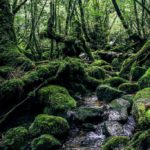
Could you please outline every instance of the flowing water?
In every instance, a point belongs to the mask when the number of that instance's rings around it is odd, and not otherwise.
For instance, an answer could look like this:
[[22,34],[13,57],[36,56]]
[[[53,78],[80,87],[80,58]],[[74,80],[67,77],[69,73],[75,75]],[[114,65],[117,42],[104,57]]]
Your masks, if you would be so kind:
[[[135,127],[135,122],[133,117],[131,116],[126,115],[127,117],[125,122],[121,123],[120,124],[120,120],[125,118],[125,112],[123,115],[116,110],[111,110],[109,105],[107,105],[97,99],[97,97],[94,93],[92,96],[87,96],[83,98],[82,99],[83,102],[80,107],[91,107],[96,109],[104,107],[105,109],[103,115],[103,120],[99,120],[95,123],[90,121],[88,123],[76,124],[76,123],[73,118],[71,122],[71,129],[69,133],[68,137],[66,141],[63,145],[61,149],[62,150],[100,150],[100,148],[107,138],[111,136],[126,136],[131,137],[133,134]],[[122,146],[120,148],[116,150],[122,150]]]

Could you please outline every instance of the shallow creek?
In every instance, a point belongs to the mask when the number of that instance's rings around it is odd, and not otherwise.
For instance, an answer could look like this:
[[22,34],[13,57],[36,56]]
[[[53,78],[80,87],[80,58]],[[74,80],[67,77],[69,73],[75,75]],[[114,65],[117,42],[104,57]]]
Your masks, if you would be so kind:
[[[127,136],[131,137],[134,131],[135,127],[135,122],[133,117],[132,116],[128,116],[128,112],[124,108],[120,111],[111,108],[110,105],[107,105],[102,102],[98,100],[96,95],[94,92],[94,94],[90,96],[86,96],[83,98],[81,98],[83,102],[80,106],[79,108],[83,109],[90,108],[97,110],[104,110],[99,119],[98,117],[94,120],[89,119],[84,122],[80,122],[76,121],[77,116],[76,112],[70,111],[72,112],[68,112],[68,116],[73,120],[69,121],[71,122],[71,128],[68,137],[66,141],[63,145],[61,149],[62,150],[100,150],[101,145],[103,144],[108,137],[113,136]],[[122,99],[117,99],[120,101],[124,101],[125,102],[123,103],[128,102]],[[121,146],[120,148],[115,150],[122,150]],[[93,115],[96,116],[96,113]]]

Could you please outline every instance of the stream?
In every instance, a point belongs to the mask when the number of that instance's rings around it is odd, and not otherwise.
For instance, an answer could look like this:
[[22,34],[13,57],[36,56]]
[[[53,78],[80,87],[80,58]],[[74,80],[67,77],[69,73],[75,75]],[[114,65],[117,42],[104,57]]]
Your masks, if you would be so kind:
[[[126,99],[121,98],[114,100],[115,104],[120,107],[115,108],[110,105],[112,104],[106,104],[97,99],[97,97],[95,93],[91,94],[93,95],[88,96],[88,95],[82,98],[80,98],[82,102],[80,106],[74,111],[70,111],[67,113],[70,121],[71,127],[67,140],[66,140],[61,149],[62,150],[100,150],[102,145],[106,140],[108,137],[115,136],[125,136],[132,137],[136,125],[135,122],[134,118],[132,116],[128,115],[128,110],[131,106],[129,102],[130,101],[124,100]],[[114,150],[122,150],[122,147],[118,148]]]

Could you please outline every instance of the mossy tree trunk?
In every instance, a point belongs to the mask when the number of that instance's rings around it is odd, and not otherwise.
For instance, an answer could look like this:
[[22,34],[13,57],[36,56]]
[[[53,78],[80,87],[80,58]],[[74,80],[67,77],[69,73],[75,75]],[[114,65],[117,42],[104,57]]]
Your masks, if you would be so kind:
[[[11,12],[11,10],[9,0],[0,0],[0,66],[11,66],[16,67],[22,65],[22,64],[26,65],[31,65],[31,64],[30,60],[25,57],[23,53],[21,53],[17,45],[16,34],[15,35],[14,24],[14,18],[15,14]],[[21,7],[22,2],[19,6]],[[16,9],[19,10],[19,8]],[[23,67],[26,68],[26,66]]]
[[14,17],[10,10],[10,5],[8,0],[1,0],[0,3],[0,45],[2,45],[8,43],[16,43],[16,38],[13,25],[13,17]]

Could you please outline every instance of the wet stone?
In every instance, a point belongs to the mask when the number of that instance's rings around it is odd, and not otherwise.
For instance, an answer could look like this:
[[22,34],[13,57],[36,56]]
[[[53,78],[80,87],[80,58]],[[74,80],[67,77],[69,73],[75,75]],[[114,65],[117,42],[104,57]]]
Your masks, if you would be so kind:
[[105,124],[106,131],[108,136],[120,136],[124,134],[123,126],[118,122],[116,121],[106,121]]

